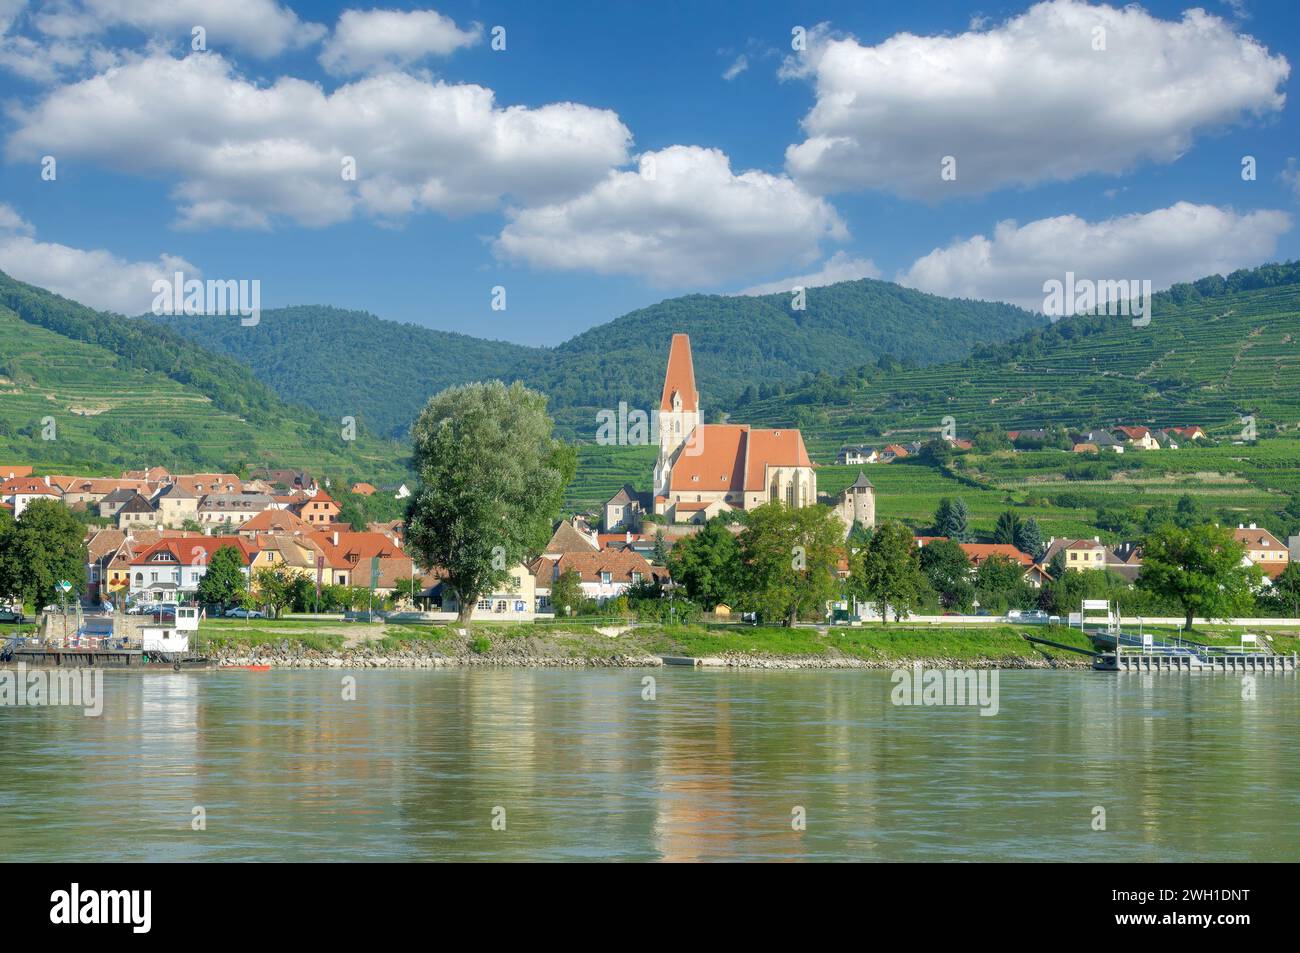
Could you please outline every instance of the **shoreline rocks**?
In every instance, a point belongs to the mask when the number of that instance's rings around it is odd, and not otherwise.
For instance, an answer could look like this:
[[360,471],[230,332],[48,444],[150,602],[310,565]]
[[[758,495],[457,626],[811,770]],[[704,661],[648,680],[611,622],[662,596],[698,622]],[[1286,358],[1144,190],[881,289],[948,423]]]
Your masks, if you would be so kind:
[[[332,669],[359,669],[396,668],[417,669],[472,668],[663,668],[663,658],[645,653],[559,656],[495,650],[484,653],[444,654],[427,650],[381,651],[360,647],[333,653],[279,648],[216,651],[212,657],[216,666],[268,665],[273,668]],[[695,659],[695,668],[746,670],[821,670],[854,669],[891,670],[916,666],[935,669],[1087,669],[1091,664],[1085,659],[1048,660],[1041,657],[1016,657],[955,660],[942,658],[866,659],[849,656],[780,656],[729,653],[719,656]]]

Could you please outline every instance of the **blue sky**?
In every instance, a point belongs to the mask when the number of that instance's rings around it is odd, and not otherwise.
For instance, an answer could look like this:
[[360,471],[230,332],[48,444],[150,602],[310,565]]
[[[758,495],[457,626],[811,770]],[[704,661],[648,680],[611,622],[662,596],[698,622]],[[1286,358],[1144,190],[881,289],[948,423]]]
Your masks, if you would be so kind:
[[[145,310],[152,277],[180,267],[204,277],[260,279],[263,306],[324,303],[474,335],[548,346],[633,309],[679,293],[770,290],[870,274],[935,292],[1035,304],[1044,280],[1068,269],[1097,278],[1151,278],[1157,287],[1210,272],[1300,256],[1296,126],[1288,88],[1299,35],[1293,3],[1269,2],[1148,3],[1128,10],[1075,0],[1029,3],[386,3],[382,9],[339,3],[74,0],[37,4],[0,0],[0,159],[0,269],[103,308]],[[192,51],[191,24],[204,25],[207,51]],[[357,159],[355,182],[336,173],[345,155]],[[1242,156],[1255,157],[1257,179],[1242,181]],[[57,178],[41,179],[43,156],[56,158]],[[490,308],[494,286],[506,288],[506,310]],[[940,177],[943,156],[954,156],[956,179]],[[495,26],[505,27],[505,50],[491,48]],[[804,50],[792,50],[793,28],[804,28]]]

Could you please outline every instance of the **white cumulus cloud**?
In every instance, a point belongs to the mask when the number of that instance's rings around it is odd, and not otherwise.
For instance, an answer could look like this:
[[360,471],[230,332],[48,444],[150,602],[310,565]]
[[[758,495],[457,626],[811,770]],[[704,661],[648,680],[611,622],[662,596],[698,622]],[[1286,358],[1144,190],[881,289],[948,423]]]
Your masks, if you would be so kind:
[[[189,226],[267,227],[281,216],[311,227],[347,220],[358,211],[386,219],[423,211],[459,214],[494,209],[506,195],[527,203],[561,200],[580,193],[627,159],[631,135],[614,112],[564,102],[533,108],[497,105],[492,90],[476,85],[435,82],[396,72],[365,78],[326,93],[317,85],[287,76],[263,86],[243,78],[220,54],[196,54],[180,59],[156,53],[55,90],[31,108],[10,111],[16,128],[5,146],[9,160],[28,160],[47,154],[95,161],[121,172],[175,179],[180,225]],[[344,179],[345,158],[355,159],[356,181]]]
[[[810,32],[807,53],[787,59],[782,75],[808,77],[815,85],[816,103],[802,122],[807,139],[786,149],[786,166],[795,179],[823,192],[877,189],[932,200],[950,195],[982,193],[1006,186],[1074,178],[1089,173],[1120,173],[1146,161],[1171,163],[1187,150],[1198,132],[1282,110],[1289,63],[1223,20],[1198,8],[1187,10],[1179,21],[1161,20],[1134,4],[1121,8],[1072,0],[1051,0],[996,25],[947,36],[895,35],[872,47],[832,33],[823,25]],[[951,155],[956,161],[956,180],[941,180],[941,162]]]
[[130,27],[156,39],[179,41],[189,48],[193,27],[203,27],[208,50],[234,49],[259,57],[274,57],[288,50],[300,48],[316,43],[325,35],[325,29],[322,25],[302,21],[290,7],[274,0],[91,0],[60,0],[45,5],[34,18],[35,26],[45,34],[65,39],[82,38],[114,28]]
[[855,258],[845,251],[841,250],[834,253],[818,270],[805,274],[753,286],[736,293],[750,296],[789,292],[796,287],[808,288],[821,287],[841,282],[869,278],[879,278],[882,273],[871,259]]
[[817,259],[822,240],[844,240],[848,231],[837,213],[825,200],[809,194],[787,177],[756,171],[733,173],[727,156],[719,150],[679,145],[641,155],[639,171],[612,171],[587,193],[562,203],[514,210],[494,246],[499,257],[545,268],[640,276],[658,285],[711,287],[727,280],[771,270],[791,263],[806,264]]
[[452,19],[433,10],[404,11],[386,10],[346,10],[340,17],[333,34],[326,43],[319,58],[326,70],[335,74],[363,73],[407,66],[427,56],[444,56],[482,41],[481,24],[472,24],[468,30],[460,29]]
[[149,311],[153,301],[152,282],[161,278],[171,279],[176,271],[183,271],[187,278],[200,277],[202,271],[181,257],[164,254],[152,262],[127,261],[105,250],[85,250],[55,243],[37,241],[33,227],[9,205],[0,203],[0,270],[17,279],[52,291],[96,309],[134,315]]
[[1054,216],[1020,225],[1009,219],[996,224],[992,237],[981,235],[957,240],[920,258],[895,278],[901,284],[943,296],[1003,301],[1041,311],[1044,298],[1043,283],[1053,278],[1064,282],[1066,271],[1088,280],[1150,280],[1155,291],[1180,282],[1260,264],[1273,256],[1278,239],[1292,227],[1292,216],[1283,211],[1267,210],[1239,213],[1229,208],[1180,202],[1166,208],[1090,223],[1075,215]]

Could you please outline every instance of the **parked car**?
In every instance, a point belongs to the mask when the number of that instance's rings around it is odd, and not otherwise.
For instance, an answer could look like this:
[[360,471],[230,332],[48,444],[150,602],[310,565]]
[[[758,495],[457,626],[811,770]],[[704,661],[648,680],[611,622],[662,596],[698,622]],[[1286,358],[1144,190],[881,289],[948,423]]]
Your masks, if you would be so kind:
[[224,616],[228,618],[262,619],[266,616],[262,611],[254,609],[247,609],[237,606],[225,611]]
[[22,623],[26,621],[26,618],[22,611],[8,607],[0,608],[0,622],[7,623]]
[[1048,613],[1042,610],[1027,610],[1019,613],[1018,617],[1018,621],[1025,624],[1044,625],[1048,624],[1051,618]]

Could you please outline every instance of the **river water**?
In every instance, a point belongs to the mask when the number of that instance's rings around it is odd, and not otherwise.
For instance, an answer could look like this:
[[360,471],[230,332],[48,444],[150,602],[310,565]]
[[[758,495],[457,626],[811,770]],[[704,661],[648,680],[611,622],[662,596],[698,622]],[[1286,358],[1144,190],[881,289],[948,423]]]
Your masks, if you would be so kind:
[[[1252,687],[1237,676],[1190,673],[1000,672],[997,715],[983,716],[976,707],[892,705],[888,671],[715,671],[667,668],[607,670],[490,669],[167,673],[105,673],[103,715],[86,718],[78,708],[0,707],[0,860],[853,860],[1300,861],[1300,686],[1295,675],[1257,675]],[[346,674],[355,677],[355,699],[346,699]]]

